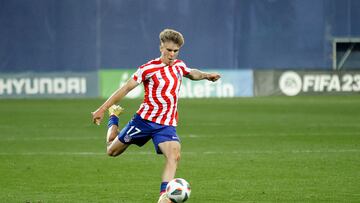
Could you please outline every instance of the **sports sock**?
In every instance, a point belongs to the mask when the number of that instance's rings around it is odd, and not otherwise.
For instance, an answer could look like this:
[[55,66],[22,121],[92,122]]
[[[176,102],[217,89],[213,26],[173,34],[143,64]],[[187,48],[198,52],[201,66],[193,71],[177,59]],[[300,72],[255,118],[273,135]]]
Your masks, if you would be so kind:
[[164,193],[166,191],[166,187],[168,183],[169,182],[162,182],[160,188],[160,194]]
[[113,125],[117,125],[118,127],[119,119],[117,116],[113,115],[112,114],[109,118],[108,124],[108,128],[109,128]]

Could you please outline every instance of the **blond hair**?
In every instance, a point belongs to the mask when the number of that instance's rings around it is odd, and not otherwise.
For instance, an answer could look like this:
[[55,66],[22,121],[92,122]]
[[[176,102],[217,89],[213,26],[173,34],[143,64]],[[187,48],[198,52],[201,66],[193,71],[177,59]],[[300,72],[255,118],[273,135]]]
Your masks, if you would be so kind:
[[164,29],[160,34],[159,36],[161,44],[162,43],[168,42],[170,41],[176,44],[180,47],[184,44],[184,39],[183,35],[179,32],[175,30],[171,29]]

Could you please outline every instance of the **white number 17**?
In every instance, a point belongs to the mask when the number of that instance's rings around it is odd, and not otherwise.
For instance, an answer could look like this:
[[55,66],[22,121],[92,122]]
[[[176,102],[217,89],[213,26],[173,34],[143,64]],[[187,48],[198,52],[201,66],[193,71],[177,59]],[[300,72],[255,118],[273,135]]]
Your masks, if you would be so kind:
[[128,130],[126,134],[130,136],[130,137],[137,134],[141,132],[141,130],[140,129],[135,127],[136,126],[131,126],[129,130]]

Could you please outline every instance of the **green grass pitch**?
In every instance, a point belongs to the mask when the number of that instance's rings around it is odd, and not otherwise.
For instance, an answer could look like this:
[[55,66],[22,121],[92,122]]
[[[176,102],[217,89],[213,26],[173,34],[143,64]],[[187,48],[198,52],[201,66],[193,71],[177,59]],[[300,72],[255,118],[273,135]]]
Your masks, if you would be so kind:
[[[360,96],[319,96],[315,97],[276,97],[225,99],[179,99],[179,124],[177,131],[182,141],[182,156],[177,175],[189,181],[192,187],[192,193],[188,203],[297,202],[360,202]],[[142,148],[133,145],[122,155],[115,158],[107,157],[105,153],[105,142],[106,120],[98,127],[91,123],[90,112],[104,101],[99,99],[31,100],[4,100],[0,101],[0,202],[92,202],[153,203],[157,201],[161,173],[164,161],[163,157],[155,154],[151,141]],[[124,125],[138,108],[141,100],[124,100],[122,104],[126,109],[126,114],[121,117],[120,126]]]

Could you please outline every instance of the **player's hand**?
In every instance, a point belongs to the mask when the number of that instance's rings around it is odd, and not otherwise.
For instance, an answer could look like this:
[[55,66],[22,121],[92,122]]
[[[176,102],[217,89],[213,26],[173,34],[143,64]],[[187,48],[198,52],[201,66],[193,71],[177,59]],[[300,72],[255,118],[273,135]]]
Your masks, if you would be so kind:
[[220,74],[216,73],[209,73],[207,76],[207,80],[214,82],[221,78]]
[[97,111],[91,112],[92,116],[92,120],[94,124],[99,125],[100,125],[101,122],[104,116],[104,112],[103,110],[99,108],[100,109],[95,110]]

